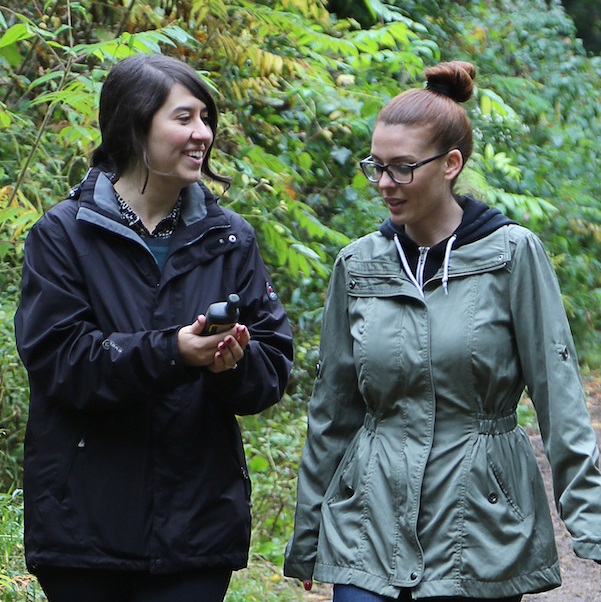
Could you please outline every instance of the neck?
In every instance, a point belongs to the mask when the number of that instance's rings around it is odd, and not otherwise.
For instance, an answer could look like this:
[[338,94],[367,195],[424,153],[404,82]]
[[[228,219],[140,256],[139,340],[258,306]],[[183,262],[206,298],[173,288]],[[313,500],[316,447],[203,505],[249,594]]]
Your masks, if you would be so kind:
[[424,224],[405,225],[405,230],[408,236],[417,244],[424,247],[432,247],[451,236],[460,225],[463,215],[463,208],[454,200],[446,205],[446,210],[438,212],[438,215],[429,218],[428,222]]
[[125,174],[115,183],[114,187],[117,192],[135,212],[140,218],[145,227],[152,232],[158,223],[171,212],[179,197],[180,190],[163,190],[152,183],[152,173],[146,186],[142,193],[142,187],[144,179],[135,174]]

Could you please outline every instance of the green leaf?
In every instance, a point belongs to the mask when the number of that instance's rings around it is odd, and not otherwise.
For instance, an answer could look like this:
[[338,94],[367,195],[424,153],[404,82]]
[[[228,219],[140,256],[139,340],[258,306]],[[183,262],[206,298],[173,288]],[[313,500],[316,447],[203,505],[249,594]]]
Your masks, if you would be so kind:
[[24,24],[20,23],[12,26],[0,37],[0,49],[14,44],[19,41],[20,41],[34,37],[34,34],[29,31],[28,27]]
[[511,121],[519,121],[519,118],[515,110],[510,106],[497,94],[493,90],[481,88],[478,90],[480,99],[480,107],[483,114],[487,116],[495,115]]
[[259,455],[255,455],[250,458],[248,463],[249,465],[249,469],[253,472],[257,473],[267,471],[270,467],[269,461],[264,457]]
[[0,128],[5,128],[9,126],[11,124],[12,120],[10,114],[5,110],[1,108],[0,109]]

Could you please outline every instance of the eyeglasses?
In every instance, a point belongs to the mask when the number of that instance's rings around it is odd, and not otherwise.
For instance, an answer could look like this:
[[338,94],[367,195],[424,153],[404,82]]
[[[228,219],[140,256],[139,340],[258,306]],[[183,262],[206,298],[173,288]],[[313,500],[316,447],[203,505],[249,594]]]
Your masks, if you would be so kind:
[[373,183],[378,183],[385,171],[393,181],[398,184],[410,184],[413,180],[413,174],[414,170],[435,160],[442,157],[450,152],[449,150],[435,156],[416,163],[406,164],[408,163],[394,163],[383,165],[372,160],[370,156],[360,162],[361,169],[368,180]]

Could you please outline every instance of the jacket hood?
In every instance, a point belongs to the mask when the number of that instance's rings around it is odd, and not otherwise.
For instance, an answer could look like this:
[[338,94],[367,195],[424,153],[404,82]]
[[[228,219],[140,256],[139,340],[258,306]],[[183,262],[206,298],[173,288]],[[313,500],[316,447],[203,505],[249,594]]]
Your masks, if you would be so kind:
[[458,248],[481,239],[505,225],[517,223],[504,215],[497,209],[491,207],[469,195],[463,195],[457,199],[464,212],[460,225],[450,237],[429,248],[421,247],[406,234],[404,226],[396,226],[389,218],[380,226],[379,230],[383,236],[389,239],[393,239],[397,247],[401,262],[407,275],[422,294],[423,285],[442,267],[443,271],[443,287],[447,290],[448,275],[452,249]]
[[[469,195],[459,196],[458,201],[464,212],[460,225],[454,233],[456,237],[452,247],[456,248],[483,238],[503,226],[516,223],[497,209],[493,208]],[[403,245],[414,246],[417,250],[418,246],[406,233],[404,226],[395,226],[388,217],[378,229],[387,238],[392,239],[396,233]],[[440,247],[444,250],[446,240],[432,247],[431,252]]]

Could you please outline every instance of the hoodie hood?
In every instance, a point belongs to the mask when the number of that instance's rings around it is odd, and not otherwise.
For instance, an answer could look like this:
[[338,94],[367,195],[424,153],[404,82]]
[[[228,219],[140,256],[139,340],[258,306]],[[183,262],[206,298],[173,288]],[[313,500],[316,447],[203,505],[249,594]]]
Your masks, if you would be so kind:
[[469,195],[463,195],[457,199],[464,212],[461,222],[455,232],[448,238],[431,247],[420,247],[406,234],[404,226],[396,226],[389,218],[378,228],[382,235],[395,241],[401,261],[406,272],[417,288],[421,291],[425,282],[434,276],[439,269],[443,266],[443,283],[445,290],[452,250],[476,241],[490,234],[503,226],[516,223],[498,210],[489,206]]

